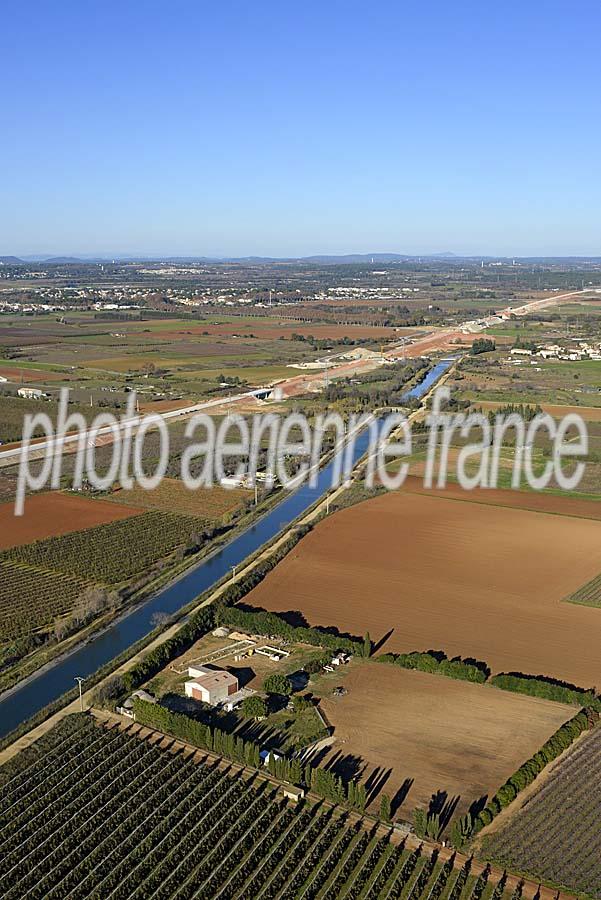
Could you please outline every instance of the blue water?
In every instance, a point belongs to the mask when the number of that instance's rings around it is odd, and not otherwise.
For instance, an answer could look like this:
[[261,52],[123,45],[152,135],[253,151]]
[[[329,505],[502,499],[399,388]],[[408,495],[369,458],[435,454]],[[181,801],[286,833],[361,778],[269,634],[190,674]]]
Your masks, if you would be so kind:
[[[14,729],[22,722],[75,686],[75,676],[87,677],[153,630],[152,619],[155,613],[174,614],[216,583],[311,506],[331,487],[333,468],[338,463],[334,457],[319,473],[316,486],[305,485],[286,497],[261,519],[221,549],[187,572],[171,585],[163,589],[67,657],[59,661],[49,670],[36,676],[0,700],[0,738]],[[421,383],[407,393],[408,397],[422,397],[452,364],[453,360],[443,360],[432,369]],[[354,445],[353,462],[357,461],[368,449],[371,434],[367,431],[358,436]]]
[[455,361],[454,357],[447,359],[443,359],[432,368],[421,382],[403,395],[406,399],[413,398],[420,399],[435,383],[452,365]]

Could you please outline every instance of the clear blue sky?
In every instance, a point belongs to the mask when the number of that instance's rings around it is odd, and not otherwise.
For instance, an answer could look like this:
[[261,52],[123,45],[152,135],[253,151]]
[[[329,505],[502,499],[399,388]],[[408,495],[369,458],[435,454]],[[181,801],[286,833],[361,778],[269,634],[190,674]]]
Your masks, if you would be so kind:
[[0,29],[0,76],[2,88],[0,253],[120,253],[220,255],[291,255],[367,251],[601,255],[601,9],[597,2],[401,2],[288,2],[183,0],[90,0],[13,3],[3,5]]

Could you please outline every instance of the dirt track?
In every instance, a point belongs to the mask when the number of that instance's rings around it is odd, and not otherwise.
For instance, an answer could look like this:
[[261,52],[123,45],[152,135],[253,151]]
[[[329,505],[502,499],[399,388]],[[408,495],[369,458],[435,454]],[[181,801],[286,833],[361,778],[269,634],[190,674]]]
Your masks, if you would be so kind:
[[487,662],[493,671],[521,671],[564,679],[584,687],[601,684],[601,610],[560,602],[567,595],[601,571],[601,524],[594,520],[472,503],[416,493],[390,493],[338,513],[320,523],[246,599],[252,605],[278,611],[300,611],[312,625],[333,625],[358,635],[368,630],[377,642],[389,633],[384,649],[399,651],[441,649],[450,655],[472,656]]
[[[448,799],[460,797],[456,810],[463,813],[471,803],[486,794],[490,796],[560,725],[575,713],[572,707],[501,691],[492,687],[477,685],[382,664],[371,662],[357,666],[343,678],[349,695],[322,700],[321,705],[334,728],[337,741],[324,763],[336,760],[337,768],[351,774],[356,770],[351,758],[360,758],[359,769],[365,768],[366,780],[393,798],[404,784],[408,791],[400,807],[402,818],[410,819],[413,807],[428,807],[432,793],[447,792]],[[375,809],[380,802],[377,795],[373,800]]]

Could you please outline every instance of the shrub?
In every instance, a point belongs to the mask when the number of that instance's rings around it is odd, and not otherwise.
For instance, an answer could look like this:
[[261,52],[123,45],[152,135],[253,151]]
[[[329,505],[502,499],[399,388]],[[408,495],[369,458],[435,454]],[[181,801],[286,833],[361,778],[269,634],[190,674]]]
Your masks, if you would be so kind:
[[95,701],[101,705],[110,704],[123,695],[126,691],[124,678],[120,675],[114,675],[96,687],[94,694]]
[[272,674],[265,679],[263,687],[268,694],[272,694],[284,696],[290,696],[294,690],[291,682],[286,676],[279,674]]
[[249,718],[259,719],[265,717],[267,714],[267,707],[265,701],[260,696],[251,696],[245,698],[242,703],[242,711],[243,715]]

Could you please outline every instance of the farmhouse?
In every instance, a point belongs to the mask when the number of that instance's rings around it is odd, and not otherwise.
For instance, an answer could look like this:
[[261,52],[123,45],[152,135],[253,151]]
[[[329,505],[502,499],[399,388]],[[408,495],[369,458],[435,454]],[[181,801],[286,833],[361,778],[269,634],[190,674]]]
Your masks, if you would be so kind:
[[219,706],[231,712],[245,698],[252,695],[255,691],[245,688],[239,689],[238,678],[229,672],[219,669],[213,669],[202,666],[190,666],[187,670],[192,679],[184,683],[186,697],[206,703],[212,706]]
[[39,389],[33,388],[19,388],[17,393],[21,398],[38,400],[47,398],[48,396],[46,393]]

